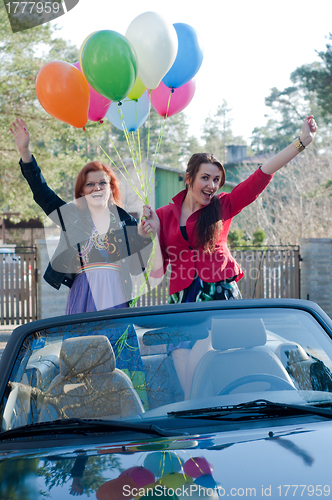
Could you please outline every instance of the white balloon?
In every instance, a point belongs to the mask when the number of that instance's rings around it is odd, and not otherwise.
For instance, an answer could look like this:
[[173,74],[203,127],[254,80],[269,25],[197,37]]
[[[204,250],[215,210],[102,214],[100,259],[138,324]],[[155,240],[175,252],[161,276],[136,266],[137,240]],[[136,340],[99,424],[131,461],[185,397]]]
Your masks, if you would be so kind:
[[160,15],[154,12],[146,12],[136,17],[130,24],[126,32],[125,36],[131,43],[136,51],[138,63],[138,75],[147,89],[155,89],[174,63],[177,54],[178,46],[178,39],[176,31],[173,25],[169,23]]

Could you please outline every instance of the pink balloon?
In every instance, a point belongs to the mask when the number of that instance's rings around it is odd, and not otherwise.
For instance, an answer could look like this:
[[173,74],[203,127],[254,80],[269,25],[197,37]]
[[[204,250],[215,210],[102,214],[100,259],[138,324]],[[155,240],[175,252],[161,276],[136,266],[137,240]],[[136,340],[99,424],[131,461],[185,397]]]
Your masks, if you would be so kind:
[[[90,94],[90,103],[88,113],[88,119],[92,121],[98,121],[102,120],[105,116],[111,104],[111,101],[100,94],[96,90],[92,88],[90,84],[88,83]],[[73,65],[83,73],[80,66],[80,62],[78,61]]]
[[164,117],[167,115],[169,117],[182,111],[191,101],[194,95],[196,87],[195,80],[193,79],[177,89],[171,89],[161,82],[157,88],[151,91],[151,103],[158,114]]
[[202,475],[212,475],[213,471],[213,466],[204,458],[206,457],[195,457],[186,461],[183,467],[184,473],[194,478],[196,478]]

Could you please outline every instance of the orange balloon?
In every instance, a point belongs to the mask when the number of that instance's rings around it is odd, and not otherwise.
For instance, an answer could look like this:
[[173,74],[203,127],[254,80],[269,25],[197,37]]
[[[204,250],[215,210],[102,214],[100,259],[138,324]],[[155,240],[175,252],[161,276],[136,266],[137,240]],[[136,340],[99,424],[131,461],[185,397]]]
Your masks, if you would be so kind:
[[134,497],[131,494],[134,488],[136,490],[138,489],[136,484],[130,476],[120,476],[112,480],[106,482],[97,489],[96,496],[97,500],[130,500]]
[[53,117],[71,125],[77,128],[81,128],[86,125],[88,118],[88,112],[90,97],[88,84],[83,74],[75,67],[67,62],[59,61],[53,61],[43,66],[37,75],[36,84],[36,93],[39,101],[43,108]]

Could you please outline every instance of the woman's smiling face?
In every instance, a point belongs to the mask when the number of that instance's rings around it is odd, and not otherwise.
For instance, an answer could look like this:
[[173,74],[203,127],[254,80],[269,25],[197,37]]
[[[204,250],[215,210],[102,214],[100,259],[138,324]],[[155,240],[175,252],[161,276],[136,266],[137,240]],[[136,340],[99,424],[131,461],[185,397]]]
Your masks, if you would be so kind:
[[188,192],[195,202],[201,207],[209,204],[215,194],[219,188],[221,180],[221,172],[219,168],[214,164],[210,163],[202,163],[199,168],[193,182],[191,186],[189,186]]
[[95,206],[107,206],[111,197],[112,200],[112,192],[110,184],[110,179],[107,174],[103,171],[92,171],[87,174],[86,181],[83,187],[82,195],[86,198],[88,205]]

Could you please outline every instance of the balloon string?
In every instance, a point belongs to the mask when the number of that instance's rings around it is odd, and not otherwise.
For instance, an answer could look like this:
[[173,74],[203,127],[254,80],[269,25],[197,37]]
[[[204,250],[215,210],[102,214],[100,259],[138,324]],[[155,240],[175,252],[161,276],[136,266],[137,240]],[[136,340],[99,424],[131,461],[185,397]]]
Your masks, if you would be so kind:
[[[135,145],[133,146],[128,130],[126,126],[122,110],[118,109],[117,107],[119,114],[121,123],[125,136],[129,150],[131,154],[134,169],[138,179],[143,196],[140,193],[139,198],[144,202],[146,196],[144,182],[141,165],[137,165],[137,159],[134,152],[135,148]],[[131,182],[132,180],[128,172],[126,170],[126,172],[130,179]]]
[[118,157],[125,172],[125,175],[122,170],[118,168],[106,152],[101,148],[104,153],[114,166],[119,170],[121,174],[144,204],[148,204],[151,195],[158,157],[166,125],[171,98],[174,89],[171,89],[168,100],[166,113],[163,124],[160,130],[155,148],[150,174],[149,173],[149,153],[151,126],[151,92],[149,89],[149,112],[147,150],[147,158],[145,178],[144,179],[142,164],[142,153],[137,112],[137,108],[135,108],[137,129],[137,143],[133,132],[131,136],[127,128],[122,110],[119,105],[123,103],[118,103],[117,109],[128,147],[132,157],[133,165],[139,184],[139,189],[135,184],[114,143],[110,137],[110,141]]
[[[138,154],[139,158],[140,167],[143,173],[142,162],[142,154],[140,138],[139,126],[138,119],[137,107],[135,106],[136,115],[137,133],[138,150]],[[147,180],[145,177],[144,190],[146,193],[146,184]],[[137,100],[136,102],[138,102]]]
[[[134,168],[139,179],[141,179],[140,183],[143,197],[140,195],[137,189],[134,190],[141,200],[146,204],[148,203],[148,198],[144,181],[143,175],[141,158],[138,152],[141,152],[140,143],[137,148],[134,133],[132,133],[131,139],[128,130],[126,126],[122,110],[119,112],[122,125],[124,131],[128,146],[132,155],[133,162]],[[147,284],[148,289],[148,293],[150,290],[150,286],[149,279],[152,269],[155,254],[156,250],[156,240],[155,236],[151,233],[150,235],[153,245],[151,253],[148,260],[147,267],[143,271],[144,280],[139,289],[136,296],[129,304],[130,307],[134,307],[141,296]],[[132,185],[133,183],[131,178],[127,170],[126,171],[127,175],[130,180],[129,184]],[[138,125],[138,119],[136,111],[137,131],[139,130]],[[138,142],[139,140],[139,131],[138,133]],[[138,160],[138,168],[137,165],[136,160]]]
[[174,88],[170,88],[170,92],[167,106],[166,116],[165,119],[168,115],[168,113],[170,105],[171,97],[175,90]]
[[150,136],[151,118],[151,91],[149,88],[148,92],[149,96],[149,103],[148,122],[148,128],[147,147],[146,166],[146,180],[148,177],[148,171],[149,159],[150,141]]
[[[143,196],[144,198],[144,202],[147,203],[146,198],[146,192],[147,194],[146,185],[147,180],[146,178],[144,179],[142,164],[141,149],[140,141],[139,126],[138,119],[137,106],[135,105],[136,126],[137,136],[137,142],[136,144],[135,134],[133,131],[132,136],[132,141],[134,149],[136,159],[137,159],[139,167],[139,175],[141,179],[141,183]],[[124,122],[124,127],[126,127],[126,125]]]
[[164,119],[163,127],[162,127],[158,137],[156,146],[154,154],[153,162],[151,172],[152,170],[152,175],[149,183],[148,194],[148,198],[149,200],[151,194],[153,183],[155,176],[156,165],[160,147],[162,142],[163,136],[165,130],[166,124],[171,98],[174,89],[171,89],[171,90],[168,101],[166,115]]
[[148,285],[148,290],[149,288],[149,280],[148,282],[152,269],[153,263],[156,250],[156,238],[154,234],[150,233],[151,240],[153,245],[151,253],[148,260],[147,267],[143,270],[144,280],[139,289],[136,296],[129,304],[130,307],[134,307],[141,296],[143,292],[146,285]]
[[114,143],[110,137],[109,139],[120,161],[123,168],[127,175],[127,176],[123,173],[121,169],[119,169],[115,163],[103,148],[100,146],[101,149],[105,155],[116,169],[117,169],[124,178],[130,185],[139,198],[141,199],[141,195],[139,191],[134,183],[131,179],[130,175],[125,165],[122,160],[120,155]]
[[[139,181],[141,191],[137,188],[114,143],[110,137],[110,141],[122,165],[124,172],[116,167],[114,162],[101,146],[101,149],[114,166],[118,169],[121,174],[131,187],[135,193],[144,204],[148,204],[151,194],[157,163],[157,159],[165,129],[167,116],[172,92],[171,92],[168,100],[167,111],[163,125],[159,133],[152,163],[150,175],[149,174],[149,160],[151,111],[151,91],[149,91],[149,113],[147,151],[146,176],[144,181],[142,158],[142,152],[140,138],[137,110],[136,107],[137,139],[136,145],[135,134],[130,135],[125,122],[122,110],[119,105],[117,107],[120,119],[127,143],[133,162],[133,166]],[[153,246],[146,267],[143,271],[144,280],[139,289],[135,298],[129,303],[130,307],[134,307],[142,294],[147,284],[150,290],[149,279],[152,269],[157,243],[156,238],[151,232],[150,235]]]

